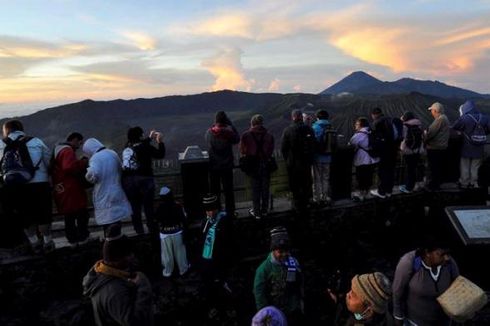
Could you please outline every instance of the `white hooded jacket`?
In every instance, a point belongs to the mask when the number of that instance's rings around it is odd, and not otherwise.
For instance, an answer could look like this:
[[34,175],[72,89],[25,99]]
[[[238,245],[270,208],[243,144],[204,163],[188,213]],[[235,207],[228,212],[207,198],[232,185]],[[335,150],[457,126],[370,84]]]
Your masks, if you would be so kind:
[[88,138],[83,145],[83,152],[90,157],[89,164],[85,178],[90,182],[94,184],[93,199],[96,223],[102,225],[113,223],[128,217],[132,214],[132,210],[121,185],[121,162],[118,156],[114,151],[107,149],[96,138]]

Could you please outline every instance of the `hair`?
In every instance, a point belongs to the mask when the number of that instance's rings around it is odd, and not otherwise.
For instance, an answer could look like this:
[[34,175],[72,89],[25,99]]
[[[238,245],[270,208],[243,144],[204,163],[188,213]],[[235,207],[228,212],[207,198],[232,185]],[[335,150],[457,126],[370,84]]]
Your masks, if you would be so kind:
[[356,122],[359,122],[361,127],[368,127],[370,126],[369,121],[366,117],[360,117],[356,119]]
[[217,111],[215,115],[215,123],[223,124],[227,124],[229,120],[225,112],[223,111]]
[[140,141],[141,137],[143,134],[143,130],[141,127],[137,126],[135,127],[129,128],[129,129],[127,133],[128,143],[136,143]]
[[448,247],[447,243],[442,238],[432,235],[428,234],[430,235],[423,235],[421,239],[418,242],[418,246],[416,250],[416,255],[422,257],[425,253],[435,251],[433,250],[442,249],[447,249]]
[[321,109],[317,110],[315,114],[318,119],[322,120],[322,119],[324,120],[329,119],[329,113],[324,109]]
[[77,132],[73,132],[71,133],[67,136],[66,141],[69,142],[75,139],[79,140],[83,140],[84,138],[82,134]]
[[406,111],[406,113],[405,111],[401,117],[401,120],[404,121],[408,121],[414,119],[415,119],[415,115],[410,111]]
[[251,125],[254,126],[259,125],[263,125],[263,120],[264,120],[262,115],[258,114],[257,114],[253,116],[252,115],[251,121]]
[[4,128],[8,130],[10,131],[8,132],[20,131],[24,131],[24,128],[22,123],[18,120],[8,120],[8,121],[4,123]]
[[380,109],[382,108],[376,107],[372,109],[371,114],[374,115],[378,115],[383,114],[382,110]]
[[292,119],[296,121],[298,120],[302,120],[303,119],[303,115],[302,111],[298,109],[294,109],[293,111],[292,109],[291,115]]

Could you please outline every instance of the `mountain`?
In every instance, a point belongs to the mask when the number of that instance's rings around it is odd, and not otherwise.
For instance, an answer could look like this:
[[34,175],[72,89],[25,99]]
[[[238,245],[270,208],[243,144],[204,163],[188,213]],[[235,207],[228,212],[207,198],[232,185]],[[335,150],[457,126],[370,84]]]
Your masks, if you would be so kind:
[[[446,113],[452,122],[458,117],[458,108],[463,102],[459,99],[446,99],[415,92],[404,94],[369,96],[363,95],[354,95],[343,97],[298,93],[294,94],[277,94],[271,93],[259,94],[231,91],[220,91],[193,95],[129,100],[99,101],[88,100],[47,109],[19,118],[23,123],[28,134],[40,137],[52,148],[54,144],[63,140],[69,132],[79,131],[86,137],[96,137],[108,147],[120,152],[124,146],[128,128],[139,125],[147,132],[153,128],[162,131],[167,148],[167,158],[173,159],[189,145],[198,145],[205,150],[204,134],[213,122],[215,111],[225,110],[240,133],[249,128],[250,119],[253,114],[259,113],[264,116],[265,125],[275,137],[276,149],[280,148],[281,135],[285,127],[291,123],[290,113],[293,108],[308,108],[308,111],[314,111],[320,107],[327,108],[333,124],[348,141],[353,132],[352,128],[355,120],[361,116],[369,117],[370,111],[375,107],[381,107],[387,116],[399,117],[405,111],[412,111],[426,126],[433,120],[426,108],[438,100],[446,106]],[[490,114],[490,99],[476,99],[476,105],[483,112]]]
[[417,92],[422,94],[434,96],[442,98],[458,98],[462,99],[473,98],[483,98],[488,96],[476,92],[448,85],[438,81],[420,80],[409,78],[403,78],[393,82],[381,81],[362,71],[358,71],[349,75],[320,93],[320,95],[337,95],[343,93],[350,93],[358,95],[380,95],[403,94],[408,94],[412,92]]

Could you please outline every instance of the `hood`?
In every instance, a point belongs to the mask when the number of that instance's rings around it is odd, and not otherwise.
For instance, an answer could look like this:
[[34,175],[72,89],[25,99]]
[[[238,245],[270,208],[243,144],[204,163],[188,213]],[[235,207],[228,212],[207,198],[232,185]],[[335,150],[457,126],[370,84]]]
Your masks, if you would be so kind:
[[56,145],[55,149],[54,150],[54,158],[56,158],[63,149],[67,148],[71,148],[71,146],[67,144],[61,143],[63,144],[60,144]]
[[83,152],[89,156],[91,156],[104,146],[101,142],[94,138],[90,138],[86,140],[83,146]]
[[17,139],[20,136],[25,136],[25,133],[22,131],[14,131],[9,133],[8,138],[12,139],[13,140]]
[[331,124],[329,120],[323,119],[319,120],[316,120],[314,123],[314,125],[329,125]]
[[409,120],[404,122],[404,124],[414,126],[421,126],[422,124],[420,120],[416,119],[411,119]]
[[459,107],[460,116],[464,115],[469,113],[475,109],[475,105],[474,105],[473,101],[469,100],[467,100],[464,104]]
[[[115,279],[123,279],[127,280],[131,276],[128,272],[116,269],[106,265],[100,260],[92,267],[83,279],[82,283],[84,295],[91,296],[95,295],[96,292],[109,282]],[[131,286],[132,282],[127,282],[128,286]]]
[[234,134],[232,128],[228,125],[221,124],[217,123],[219,124],[213,124],[213,125],[210,129],[212,134],[217,138],[228,139],[234,138]]
[[257,126],[251,127],[250,130],[251,132],[259,134],[263,134],[267,132],[267,129],[264,127],[259,125]]

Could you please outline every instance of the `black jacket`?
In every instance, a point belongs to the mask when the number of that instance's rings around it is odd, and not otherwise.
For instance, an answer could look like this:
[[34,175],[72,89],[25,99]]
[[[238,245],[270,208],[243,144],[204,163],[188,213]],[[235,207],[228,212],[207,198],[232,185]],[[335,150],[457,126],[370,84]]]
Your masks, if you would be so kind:
[[150,138],[147,138],[140,143],[138,143],[133,145],[132,148],[135,154],[138,164],[138,169],[133,171],[129,170],[123,170],[123,176],[135,175],[142,176],[153,176],[152,159],[163,159],[166,153],[166,149],[163,142],[157,144],[158,147],[152,146]]
[[311,166],[315,149],[315,143],[316,139],[312,128],[306,125],[301,121],[295,121],[284,130],[282,137],[281,152],[289,168],[303,168]]

